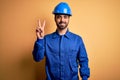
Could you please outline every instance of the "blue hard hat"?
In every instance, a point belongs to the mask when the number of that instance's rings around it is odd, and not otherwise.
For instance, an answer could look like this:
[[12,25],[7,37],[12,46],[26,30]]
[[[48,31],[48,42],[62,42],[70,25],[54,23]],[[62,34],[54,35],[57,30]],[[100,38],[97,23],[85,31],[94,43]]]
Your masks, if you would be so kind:
[[53,14],[66,14],[71,16],[72,14],[71,10],[69,6],[66,2],[62,2],[58,4],[54,9]]

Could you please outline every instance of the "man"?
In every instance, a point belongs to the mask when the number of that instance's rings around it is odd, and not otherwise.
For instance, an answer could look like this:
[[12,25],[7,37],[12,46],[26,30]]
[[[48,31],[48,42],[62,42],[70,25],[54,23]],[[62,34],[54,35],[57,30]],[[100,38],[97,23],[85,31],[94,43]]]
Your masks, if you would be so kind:
[[82,80],[88,80],[88,78],[90,75],[90,73],[88,65],[88,59],[87,55],[83,41],[81,37],[73,33],[68,30],[68,27],[70,16],[72,16],[71,10],[68,4],[64,2],[60,2],[55,8],[53,12],[54,16],[55,15],[54,19],[57,26],[57,27],[56,31],[51,34],[45,35],[44,37],[44,34],[45,20],[42,26],[40,21],[39,20],[38,26],[36,30],[37,39],[34,46],[33,55],[34,60],[38,62],[44,58],[44,55],[46,58],[46,68],[47,80],[78,80],[78,67],[80,64],[80,69],[79,69]]

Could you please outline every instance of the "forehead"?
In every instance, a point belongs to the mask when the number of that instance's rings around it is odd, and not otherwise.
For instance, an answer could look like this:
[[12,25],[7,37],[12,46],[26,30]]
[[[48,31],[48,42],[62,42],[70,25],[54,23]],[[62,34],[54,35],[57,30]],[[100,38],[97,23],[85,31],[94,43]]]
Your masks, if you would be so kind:
[[69,18],[69,15],[65,14],[55,14],[55,16],[68,16]]

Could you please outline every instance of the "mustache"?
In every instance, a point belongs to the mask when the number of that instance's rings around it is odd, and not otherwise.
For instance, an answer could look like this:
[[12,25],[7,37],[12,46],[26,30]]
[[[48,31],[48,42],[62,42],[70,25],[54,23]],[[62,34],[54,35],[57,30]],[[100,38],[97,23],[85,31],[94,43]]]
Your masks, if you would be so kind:
[[67,23],[62,21],[60,22],[58,23],[60,24],[65,23],[65,24]]

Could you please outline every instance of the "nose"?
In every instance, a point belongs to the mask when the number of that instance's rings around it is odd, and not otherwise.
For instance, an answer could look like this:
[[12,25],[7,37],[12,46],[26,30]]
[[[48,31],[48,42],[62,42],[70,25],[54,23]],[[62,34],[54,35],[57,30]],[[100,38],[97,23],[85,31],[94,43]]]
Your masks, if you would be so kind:
[[64,21],[64,17],[61,17],[61,21],[63,22]]

